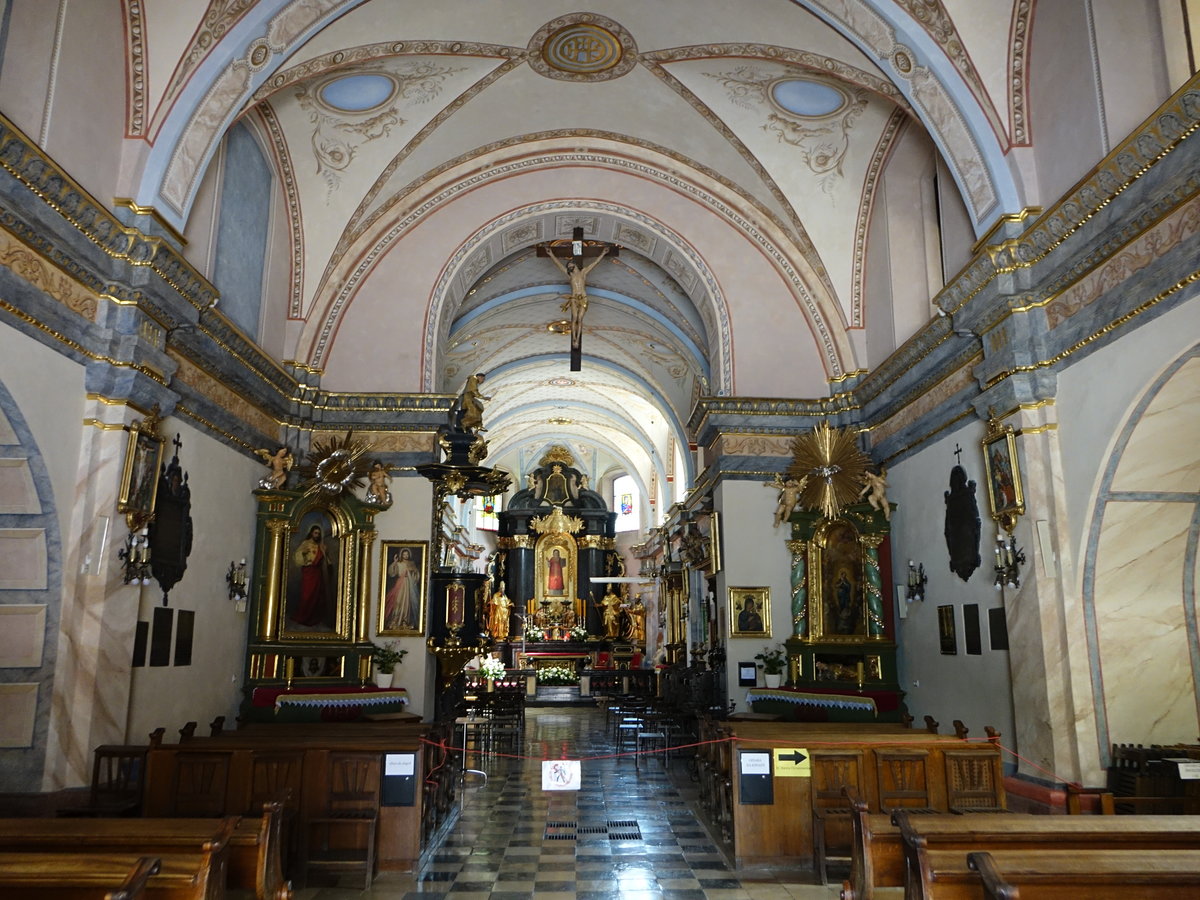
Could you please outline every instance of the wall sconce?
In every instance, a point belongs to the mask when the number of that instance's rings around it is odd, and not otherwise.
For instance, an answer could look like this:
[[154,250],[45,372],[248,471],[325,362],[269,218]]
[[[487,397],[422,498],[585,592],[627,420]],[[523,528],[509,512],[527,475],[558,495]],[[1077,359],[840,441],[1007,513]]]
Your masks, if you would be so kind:
[[906,590],[906,602],[925,601],[925,586],[928,580],[923,568],[923,564],[915,564],[913,560],[909,560]]
[[1026,559],[1023,549],[1017,547],[1014,536],[1009,532],[1006,537],[1003,533],[997,533],[997,543],[995,549],[996,562],[994,567],[995,577],[994,585],[998,591],[1005,586],[1016,589],[1020,587],[1019,574],[1020,566],[1026,564]]
[[242,558],[241,562],[231,562],[226,578],[230,600],[238,604],[240,610],[243,606],[247,597],[247,585],[246,560]]
[[118,551],[118,557],[121,561],[123,569],[123,580],[125,584],[149,585],[151,579],[150,552],[147,529],[143,528],[139,531],[128,533],[125,547]]

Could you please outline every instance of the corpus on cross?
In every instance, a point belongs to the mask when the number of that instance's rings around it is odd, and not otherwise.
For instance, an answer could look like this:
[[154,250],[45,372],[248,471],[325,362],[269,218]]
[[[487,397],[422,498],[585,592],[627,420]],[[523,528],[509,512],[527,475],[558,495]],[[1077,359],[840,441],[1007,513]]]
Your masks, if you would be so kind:
[[582,227],[575,227],[570,240],[558,240],[537,245],[537,256],[547,256],[568,278],[571,292],[563,295],[562,310],[570,315],[571,360],[570,371],[581,371],[581,343],[583,319],[587,309],[586,277],[605,256],[616,257],[619,253],[619,245],[584,239]]

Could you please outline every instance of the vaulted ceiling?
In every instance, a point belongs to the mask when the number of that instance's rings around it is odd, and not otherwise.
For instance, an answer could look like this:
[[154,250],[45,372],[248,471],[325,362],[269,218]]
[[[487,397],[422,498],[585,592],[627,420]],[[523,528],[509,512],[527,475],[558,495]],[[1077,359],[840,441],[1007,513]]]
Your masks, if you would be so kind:
[[[427,4],[394,0],[145,0],[127,5],[130,54],[130,132],[149,141],[136,198],[185,231],[223,135],[238,121],[254,130],[275,170],[290,260],[265,313],[282,321],[270,352],[323,369],[327,388],[357,391],[458,391],[469,372],[485,371],[491,463],[522,471],[552,442],[574,447],[597,475],[625,469],[647,487],[669,477],[695,397],[706,394],[820,396],[837,378],[864,367],[866,243],[881,170],[906,130],[941,155],[976,233],[1021,204],[1004,154],[1025,140],[1022,57],[1029,3],[964,0],[719,0],[562,2],[447,0]],[[623,250],[590,273],[582,372],[568,371],[560,305],[566,279],[534,249],[579,227],[587,238],[619,243]]]

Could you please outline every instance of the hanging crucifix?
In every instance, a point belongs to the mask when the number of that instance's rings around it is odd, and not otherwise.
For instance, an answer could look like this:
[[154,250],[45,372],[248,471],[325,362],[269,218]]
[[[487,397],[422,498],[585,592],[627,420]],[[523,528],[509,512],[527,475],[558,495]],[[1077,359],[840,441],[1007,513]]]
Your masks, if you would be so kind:
[[585,284],[587,275],[607,254],[616,257],[619,253],[619,245],[606,243],[602,241],[584,240],[582,227],[575,227],[570,241],[561,240],[537,245],[537,255],[549,257],[568,278],[571,292],[563,295],[562,311],[569,313],[571,349],[570,371],[581,371],[581,343],[583,319],[587,309],[588,301]]

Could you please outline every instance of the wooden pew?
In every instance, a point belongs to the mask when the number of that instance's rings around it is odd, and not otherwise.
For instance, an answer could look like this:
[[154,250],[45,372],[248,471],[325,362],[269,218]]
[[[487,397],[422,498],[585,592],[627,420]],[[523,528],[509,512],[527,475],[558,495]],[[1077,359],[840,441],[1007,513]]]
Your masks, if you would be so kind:
[[198,854],[205,859],[215,881],[231,888],[252,891],[259,900],[288,900],[292,895],[291,887],[283,878],[280,851],[280,809],[278,804],[268,804],[261,818],[189,819],[0,819],[0,844],[4,849],[32,854],[72,852],[127,854],[136,852],[164,856],[176,854]]
[[[931,853],[946,853],[960,860],[965,869],[965,855],[970,852],[1032,853],[1038,851],[1131,851],[1148,857],[1171,851],[1200,851],[1200,818],[1189,816],[1039,816],[1035,815],[911,816],[901,813],[896,816],[903,846],[906,896],[920,896],[923,866],[937,865],[921,859]],[[874,859],[879,860],[878,852],[872,851]]]
[[[206,867],[206,858],[201,854],[171,854],[160,858],[129,853],[79,852],[55,852],[42,853],[0,852],[0,898],[19,900],[99,900],[114,896],[113,892],[134,891],[130,896],[150,900],[221,900],[225,897],[224,885],[213,882]],[[159,866],[155,874],[148,874],[155,862]]]
[[965,855],[957,851],[931,850],[921,852],[921,876],[915,889],[906,889],[905,900],[1063,900],[1070,897],[1091,900],[1121,900],[1151,896],[1158,900],[1191,900],[1200,895],[1200,850],[1175,850],[1150,853],[1132,850],[1075,850],[1041,849],[976,851]]
[[[727,809],[732,821],[733,850],[738,865],[815,863],[821,830],[825,830],[825,845],[851,845],[849,805],[839,797],[844,781],[857,789],[870,810],[881,811],[881,805],[918,807],[947,811],[956,800],[947,775],[949,759],[983,760],[991,770],[996,805],[1004,803],[999,748],[988,742],[965,742],[952,735],[933,735],[906,729],[902,731],[842,730],[840,723],[795,723],[750,721],[721,723],[722,730],[735,740],[719,743],[720,752],[707,785],[702,774],[701,790],[709,795],[707,806]],[[747,750],[793,749],[802,749],[810,760],[811,777],[773,777],[773,804],[745,804],[740,802],[739,754]],[[730,795],[727,808],[719,795],[721,778],[729,779]]]
[[[439,748],[427,740],[433,726],[417,723],[354,723],[263,724],[207,737],[192,736],[185,744],[151,746],[147,759],[144,810],[147,816],[171,817],[244,814],[286,791],[290,797],[286,811],[301,838],[305,823],[327,815],[330,807],[330,755],[354,752],[384,753],[413,753],[416,757],[414,779],[418,789],[412,806],[379,806],[378,811],[378,868],[411,871],[420,856],[423,837],[429,837],[422,808],[425,798],[426,761],[438,755]],[[301,870],[293,864],[284,871],[296,878]]]

